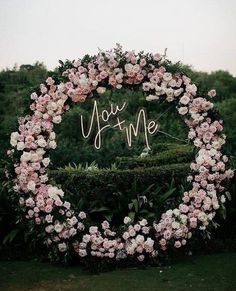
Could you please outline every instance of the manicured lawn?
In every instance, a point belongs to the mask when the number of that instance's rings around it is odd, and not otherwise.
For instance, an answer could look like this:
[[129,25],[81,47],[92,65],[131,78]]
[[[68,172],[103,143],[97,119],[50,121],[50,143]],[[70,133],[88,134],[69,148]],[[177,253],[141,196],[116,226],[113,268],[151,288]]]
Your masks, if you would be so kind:
[[39,291],[48,290],[52,291],[56,290],[97,291],[108,291],[159,290],[164,291],[175,290],[179,290],[183,291],[187,290],[212,291],[216,290],[223,291],[232,291],[236,290],[236,253],[227,253],[223,254],[219,254],[191,257],[176,263],[169,267],[140,269],[126,269],[108,272],[97,275],[92,275],[85,272],[78,267],[72,267],[54,266],[47,263],[41,263],[32,261],[24,262],[17,261],[11,262],[0,262],[0,290],[24,291],[28,290]]

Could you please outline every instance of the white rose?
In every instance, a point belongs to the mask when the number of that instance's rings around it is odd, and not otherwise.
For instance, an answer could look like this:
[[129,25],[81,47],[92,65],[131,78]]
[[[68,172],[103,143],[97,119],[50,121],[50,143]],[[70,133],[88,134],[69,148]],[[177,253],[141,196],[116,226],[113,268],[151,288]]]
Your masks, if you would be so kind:
[[43,119],[47,120],[48,118],[49,120],[49,114],[45,113],[43,115]]
[[226,201],[226,199],[224,195],[221,195],[221,199],[220,197],[221,203],[225,203]]
[[164,73],[163,78],[166,82],[169,82],[172,78],[172,74],[170,73]]
[[48,177],[46,173],[45,175],[41,175],[40,177],[40,181],[43,183],[47,182],[48,181]]
[[131,221],[130,217],[125,217],[124,220],[124,224],[128,224],[130,221],[131,223]]
[[135,239],[137,244],[142,244],[144,241],[144,236],[142,235],[137,235],[136,239]]
[[92,84],[95,88],[98,84],[98,81],[97,80],[93,80],[92,83]]
[[34,91],[31,95],[31,99],[34,100],[35,100],[39,97],[38,96]]
[[188,112],[188,108],[186,107],[182,107],[178,108],[178,111],[180,115],[184,115]]
[[59,124],[60,123],[62,119],[60,115],[56,116],[53,117],[53,122],[57,124]]
[[49,142],[49,147],[53,149],[55,149],[57,145],[55,141],[54,142],[53,140]]
[[106,90],[106,88],[104,87],[98,87],[97,90],[98,94],[104,94]]
[[166,95],[169,97],[173,97],[174,95],[174,90],[171,88],[167,88],[165,91]]
[[180,210],[176,208],[176,209],[173,210],[173,214],[176,216],[179,216],[180,214]]
[[196,85],[194,84],[190,85],[187,85],[186,87],[186,91],[193,95],[196,95],[197,89]]
[[74,215],[70,220],[71,224],[74,226],[78,221],[78,220]]
[[48,225],[45,229],[46,232],[48,233],[52,233],[54,229],[54,226],[52,225]]
[[56,136],[55,132],[51,132],[49,136],[50,141],[51,140],[54,140]]
[[98,231],[98,227],[94,226],[91,226],[89,229],[89,233],[92,234],[96,234]]
[[83,223],[79,222],[77,226],[77,230],[78,229],[82,231],[86,228],[85,227]]
[[37,140],[37,142],[38,146],[43,147],[44,147],[48,144],[47,143],[44,138],[41,138]]
[[128,232],[124,232],[124,234],[122,236],[124,240],[127,240],[129,237],[129,233]]
[[58,223],[54,225],[54,228],[57,233],[59,233],[63,230],[64,226],[61,224]]
[[174,229],[178,229],[180,226],[181,225],[177,222],[175,220],[172,224],[172,228]]
[[43,113],[39,111],[35,111],[34,115],[39,118],[41,118],[43,114],[41,114]]
[[31,191],[34,191],[35,189],[36,184],[35,183],[34,181],[29,181],[27,185],[27,189]]
[[[49,214],[45,216],[45,220],[49,223],[51,223],[53,220],[53,216],[50,214]],[[53,227],[53,229],[54,229],[54,228]]]
[[13,132],[12,134],[11,132],[10,143],[14,148],[17,144],[17,141],[19,134],[18,132]]
[[143,219],[138,223],[142,226],[146,226],[148,223],[146,219]]
[[133,66],[132,64],[126,64],[125,67],[125,71],[128,72],[132,70]]
[[58,189],[58,191],[57,192],[60,197],[64,197],[64,191],[62,189]]
[[69,235],[72,236],[74,236],[77,232],[78,231],[74,228],[71,228],[69,231]]
[[17,150],[22,150],[26,147],[25,146],[24,142],[18,142],[17,145]]
[[154,243],[154,239],[153,241],[150,237],[149,238],[148,237],[146,241],[145,244],[146,245],[150,247],[153,247]]
[[156,95],[160,96],[165,94],[165,88],[164,88],[160,86],[156,85],[155,87]]
[[87,234],[83,236],[83,242],[88,243],[90,240],[90,236],[91,235]]
[[56,111],[57,109],[57,104],[54,102],[49,102],[47,106],[47,110],[49,110]]
[[36,151],[37,155],[39,156],[43,156],[45,154],[45,150],[41,148],[38,148]]
[[27,162],[31,160],[31,153],[29,152],[23,152],[23,154],[21,156],[20,160],[23,162]]
[[181,213],[180,218],[182,222],[182,223],[186,223],[187,219],[187,216],[183,214],[182,215]]
[[59,245],[58,243],[58,248],[60,252],[65,252],[67,249],[67,245],[64,243],[60,243]]
[[172,210],[168,210],[167,212],[166,210],[166,215],[171,217],[173,212]]
[[65,201],[63,205],[66,209],[70,209],[71,204],[67,201]]
[[44,158],[42,161],[43,164],[46,168],[48,166],[50,162],[50,158]]
[[38,135],[41,131],[41,127],[39,125],[35,125],[35,127],[34,125],[32,129],[34,133]]
[[203,212],[199,213],[198,218],[198,219],[204,222],[206,222],[208,219],[208,217],[206,213]]
[[160,98],[158,96],[154,95],[148,95],[146,98],[147,102],[148,101],[158,100]]
[[87,251],[83,249],[80,249],[79,252],[79,256],[81,257],[85,257],[87,255]]
[[180,89],[174,90],[174,96],[176,97],[180,95],[184,90],[183,88],[178,88]]
[[168,84],[170,87],[176,87],[176,81],[173,79],[172,78]]

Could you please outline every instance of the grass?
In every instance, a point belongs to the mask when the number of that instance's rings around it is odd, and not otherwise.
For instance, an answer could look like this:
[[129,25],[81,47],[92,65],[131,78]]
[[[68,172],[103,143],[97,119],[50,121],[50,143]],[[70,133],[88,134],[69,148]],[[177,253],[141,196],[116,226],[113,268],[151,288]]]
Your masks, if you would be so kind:
[[232,291],[236,290],[236,253],[225,253],[221,254],[207,255],[195,257],[190,257],[167,267],[152,267],[145,269],[134,269],[136,268],[118,270],[104,273],[97,275],[88,274],[79,267],[71,267],[55,266],[48,263],[43,263],[32,261],[22,262],[24,261],[4,261],[0,262],[0,291],[24,291],[28,290],[35,291],[42,291],[46,290],[55,291],[65,290],[88,291],[121,291],[146,290],[150,291],[155,290],[167,291],[172,290],[179,291],[191,290],[218,291]]

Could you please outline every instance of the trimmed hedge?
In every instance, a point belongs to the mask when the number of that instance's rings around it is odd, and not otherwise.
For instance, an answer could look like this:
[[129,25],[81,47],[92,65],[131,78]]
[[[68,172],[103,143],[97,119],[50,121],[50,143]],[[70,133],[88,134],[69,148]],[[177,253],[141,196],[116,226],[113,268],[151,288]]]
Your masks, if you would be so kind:
[[103,191],[112,184],[118,189],[129,190],[132,181],[136,180],[140,187],[140,191],[144,187],[157,182],[161,184],[168,183],[173,178],[180,180],[190,171],[189,167],[189,163],[177,164],[165,165],[158,167],[127,169],[122,170],[120,169],[114,170],[106,169],[102,169],[94,171],[62,170],[51,170],[48,175],[58,184],[62,184],[65,191],[69,191],[72,193],[78,193],[81,195],[86,195],[90,199],[103,199],[102,196],[107,195]]
[[117,163],[117,167],[121,169],[132,169],[140,167],[153,167],[170,164],[179,163],[184,163],[188,162],[190,163],[193,159],[195,154],[193,148],[189,146],[180,146],[174,145],[176,146],[169,147],[169,150],[165,150],[160,152],[153,156],[154,155],[143,157],[117,157],[116,161]]
[[173,143],[164,142],[162,143],[153,143],[151,146],[151,152],[154,154],[159,154],[161,152],[171,150],[176,150],[183,149],[183,148],[190,151],[193,150],[194,147],[189,144],[185,144]]
[[[168,191],[172,188],[175,192],[173,196],[175,196],[170,202],[176,204],[179,200],[182,190],[181,185],[186,182],[186,176],[189,171],[189,163],[165,165],[159,167],[141,168],[130,169],[120,170],[122,169],[113,170],[103,169],[94,171],[58,170],[52,170],[49,174],[50,178],[63,188],[66,194],[66,198],[71,202],[76,209],[81,210],[86,210],[92,215],[92,219],[97,221],[110,218],[113,221],[119,222],[129,211],[128,205],[135,200],[140,200],[144,195],[149,202],[151,199],[157,201],[156,192],[157,189],[160,196]],[[163,207],[168,208],[171,204],[165,203],[155,210],[156,212],[163,211]],[[150,185],[152,185],[152,189],[149,190]]]

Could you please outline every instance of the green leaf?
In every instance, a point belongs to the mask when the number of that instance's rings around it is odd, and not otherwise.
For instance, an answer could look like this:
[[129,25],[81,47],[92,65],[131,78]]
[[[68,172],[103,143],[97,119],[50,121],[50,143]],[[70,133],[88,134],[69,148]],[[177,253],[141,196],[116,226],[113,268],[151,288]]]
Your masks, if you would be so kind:
[[142,214],[146,214],[150,212],[146,209],[143,209],[138,213]]
[[146,196],[146,194],[150,192],[150,191],[154,186],[156,184],[151,184],[143,193],[142,191],[142,196]]
[[148,218],[155,218],[156,217],[155,213],[150,213],[145,217]]
[[110,209],[106,207],[101,207],[99,208],[95,208],[91,210],[90,209],[90,213],[98,212],[109,211],[110,211]]
[[230,192],[227,191],[226,190],[225,195],[230,202],[232,198],[231,199],[231,195]]
[[139,205],[138,204],[138,200],[136,199],[132,199],[133,204],[136,214],[138,211]]
[[223,219],[225,220],[226,218],[226,209],[224,205],[222,204],[220,209],[220,213]]
[[159,200],[161,201],[159,202],[163,202],[167,200],[176,190],[176,188],[173,188],[171,189],[164,194],[162,195],[161,196]]
[[133,221],[135,216],[135,212],[129,212],[128,217]]
[[110,222],[112,220],[113,214],[114,213],[110,213],[108,214],[104,214],[104,216],[106,219],[106,220]]
[[129,210],[132,210],[133,206],[133,203],[130,203],[128,204]]
[[61,60],[59,60],[60,65],[63,66],[64,66],[64,62]]

